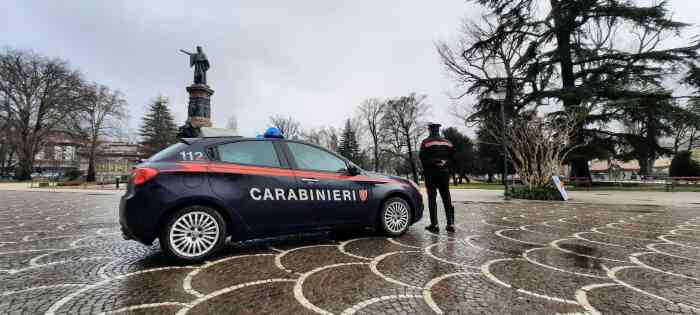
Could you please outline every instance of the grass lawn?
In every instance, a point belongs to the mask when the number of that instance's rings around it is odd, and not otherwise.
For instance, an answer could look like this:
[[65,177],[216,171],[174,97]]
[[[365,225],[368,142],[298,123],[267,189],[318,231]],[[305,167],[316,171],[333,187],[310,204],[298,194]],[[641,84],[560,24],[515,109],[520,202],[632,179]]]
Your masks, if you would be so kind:
[[[666,186],[662,184],[647,184],[641,185],[613,185],[586,187],[573,187],[567,186],[566,189],[570,191],[639,191],[662,192],[666,192]],[[677,192],[700,192],[700,185],[679,185],[675,187],[670,191]]]
[[[662,184],[643,184],[638,185],[596,185],[592,187],[581,187],[567,186],[566,189],[570,191],[639,191],[662,192],[666,192],[666,186]],[[499,190],[503,190],[503,185],[499,182],[490,183],[473,181],[470,183],[466,183],[454,185],[451,185],[450,188],[455,189],[476,189]],[[672,192],[700,192],[700,185],[680,185],[673,188]]]
[[455,189],[480,189],[499,190],[503,190],[504,186],[502,184],[498,183],[489,183],[472,181],[471,183],[466,183],[454,185],[450,185],[450,188]]

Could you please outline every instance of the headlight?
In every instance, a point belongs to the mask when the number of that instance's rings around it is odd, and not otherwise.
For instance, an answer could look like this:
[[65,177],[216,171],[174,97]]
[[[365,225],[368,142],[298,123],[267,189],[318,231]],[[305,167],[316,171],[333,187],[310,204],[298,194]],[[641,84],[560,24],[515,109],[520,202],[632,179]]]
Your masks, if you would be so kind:
[[418,184],[411,180],[408,180],[411,185],[417,190],[420,191],[420,188]]

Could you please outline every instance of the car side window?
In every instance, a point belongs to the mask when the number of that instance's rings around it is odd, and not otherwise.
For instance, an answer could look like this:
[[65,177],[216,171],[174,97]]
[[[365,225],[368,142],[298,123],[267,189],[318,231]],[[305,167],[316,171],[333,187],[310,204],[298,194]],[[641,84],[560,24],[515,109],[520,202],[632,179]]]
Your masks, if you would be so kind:
[[279,160],[273,145],[270,141],[239,141],[241,142],[236,142],[219,145],[217,147],[219,160],[224,162],[271,167],[281,167]]
[[288,142],[287,144],[297,164],[298,168],[306,170],[337,172],[345,170],[347,167],[345,161],[327,152],[309,145],[291,142]]

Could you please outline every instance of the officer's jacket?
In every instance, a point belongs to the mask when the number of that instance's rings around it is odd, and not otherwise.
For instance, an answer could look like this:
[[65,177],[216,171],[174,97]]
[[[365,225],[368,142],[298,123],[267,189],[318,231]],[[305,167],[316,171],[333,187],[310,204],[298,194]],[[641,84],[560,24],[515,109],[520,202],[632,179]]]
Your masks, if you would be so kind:
[[438,136],[439,137],[429,137],[423,140],[420,147],[420,151],[419,155],[424,171],[429,173],[438,171],[447,172],[452,165],[454,154],[454,147],[452,143],[446,139]]

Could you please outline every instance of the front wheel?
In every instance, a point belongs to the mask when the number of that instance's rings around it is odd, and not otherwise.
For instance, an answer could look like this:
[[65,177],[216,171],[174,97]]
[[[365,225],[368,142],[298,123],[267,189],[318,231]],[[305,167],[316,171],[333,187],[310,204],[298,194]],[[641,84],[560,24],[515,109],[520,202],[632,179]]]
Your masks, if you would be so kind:
[[402,235],[409,229],[412,218],[412,215],[409,204],[402,198],[398,197],[394,197],[389,199],[383,204],[379,219],[379,226],[387,236],[394,237]]
[[190,206],[177,211],[172,215],[163,228],[160,237],[161,248],[166,255],[181,262],[188,263],[198,262],[208,257],[219,249],[224,242],[226,234],[226,228],[222,216],[215,210],[208,207],[200,206]]

